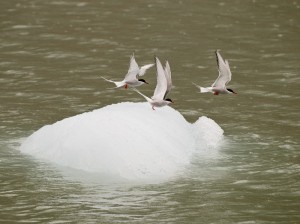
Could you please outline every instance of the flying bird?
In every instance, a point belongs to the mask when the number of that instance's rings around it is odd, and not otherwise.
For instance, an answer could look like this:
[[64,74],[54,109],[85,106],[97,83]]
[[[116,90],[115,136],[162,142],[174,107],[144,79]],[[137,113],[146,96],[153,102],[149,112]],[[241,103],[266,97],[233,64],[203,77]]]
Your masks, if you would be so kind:
[[199,88],[201,93],[205,93],[210,92],[214,94],[214,95],[225,94],[237,94],[236,92],[231,89],[226,87],[226,86],[231,80],[232,74],[230,70],[229,63],[228,61],[223,59],[219,52],[219,50],[216,50],[215,55],[216,53],[216,57],[219,74],[218,78],[215,81],[212,85],[211,87],[203,87],[196,85],[198,84],[193,84],[195,85]]
[[156,56],[155,59],[156,69],[157,79],[157,84],[152,97],[150,98],[146,96],[136,89],[133,89],[142,96],[149,102],[152,107],[153,110],[155,110],[154,106],[155,107],[162,107],[170,104],[174,102],[170,98],[166,98],[172,87],[171,72],[170,66],[167,60],[164,69],[160,61]]
[[134,54],[131,56],[129,69],[126,75],[125,76],[124,80],[120,81],[114,81],[107,79],[103,77],[102,78],[107,81],[115,84],[117,89],[118,88],[123,86],[127,89],[129,87],[136,87],[140,86],[145,83],[147,84],[149,83],[144,80],[146,79],[139,78],[139,76],[143,76],[149,68],[150,68],[155,65],[153,64],[148,64],[141,67],[139,67],[135,59]]

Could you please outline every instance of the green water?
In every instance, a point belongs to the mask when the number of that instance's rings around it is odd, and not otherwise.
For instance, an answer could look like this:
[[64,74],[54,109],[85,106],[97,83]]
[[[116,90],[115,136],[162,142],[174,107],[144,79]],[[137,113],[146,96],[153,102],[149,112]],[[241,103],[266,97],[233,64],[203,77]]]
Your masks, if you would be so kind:
[[[299,69],[300,1],[259,0],[201,1],[72,1],[11,0],[0,2],[0,171],[0,223],[115,223],[119,222],[140,223],[300,223],[299,145],[300,109]],[[129,57],[134,52],[139,64],[153,63],[154,54],[163,60],[168,59],[171,65],[174,88],[170,96],[175,101],[174,108],[183,114],[188,121],[192,122],[204,115],[210,117],[222,127],[227,143],[219,149],[219,158],[194,158],[187,176],[158,184],[103,184],[92,175],[79,171],[68,171],[20,153],[18,148],[22,140],[41,127],[71,116],[115,103],[128,101],[139,102],[143,100],[139,95],[131,91],[107,89],[112,86],[100,79],[100,75],[117,80],[122,79],[128,68]],[[214,51],[220,48],[222,56],[229,60],[233,76],[230,86],[237,92],[238,96],[218,96],[199,94],[192,82],[208,87],[218,75]],[[144,77],[151,85],[143,86],[143,92],[150,96],[155,85],[155,77],[151,72]]]

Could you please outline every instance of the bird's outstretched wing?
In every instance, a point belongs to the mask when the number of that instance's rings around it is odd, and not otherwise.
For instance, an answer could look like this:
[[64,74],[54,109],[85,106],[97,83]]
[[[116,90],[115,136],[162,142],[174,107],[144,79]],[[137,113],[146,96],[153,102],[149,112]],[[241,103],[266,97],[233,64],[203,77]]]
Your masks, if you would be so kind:
[[155,60],[157,77],[157,84],[154,93],[152,97],[153,100],[163,100],[167,90],[167,80],[165,75],[165,71],[159,59],[156,56]]
[[146,72],[147,70],[153,66],[155,65],[153,64],[149,64],[142,66],[139,70],[138,74],[139,76],[143,76]]
[[134,56],[134,53],[131,57],[130,62],[128,73],[126,75],[124,80],[128,81],[135,80],[137,75],[139,72],[139,68]]
[[164,68],[166,80],[167,80],[167,88],[164,98],[165,99],[168,93],[171,91],[172,87],[171,71],[170,66],[168,61],[166,61],[165,68]]
[[216,57],[218,69],[219,75],[215,82],[212,85],[212,87],[224,87],[230,82],[232,74],[231,73],[228,61],[223,59],[219,52],[219,50],[216,50]]

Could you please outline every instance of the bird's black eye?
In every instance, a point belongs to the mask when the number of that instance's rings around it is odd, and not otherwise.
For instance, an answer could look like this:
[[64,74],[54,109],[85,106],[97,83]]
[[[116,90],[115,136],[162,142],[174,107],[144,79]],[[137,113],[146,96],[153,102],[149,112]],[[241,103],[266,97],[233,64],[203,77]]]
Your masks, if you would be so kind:
[[165,99],[165,101],[168,101],[173,103],[173,102],[170,98],[166,98],[168,99]]
[[227,89],[228,91],[234,93],[234,91],[232,89],[228,88]]
[[137,79],[140,81],[145,83],[147,82],[143,79]]

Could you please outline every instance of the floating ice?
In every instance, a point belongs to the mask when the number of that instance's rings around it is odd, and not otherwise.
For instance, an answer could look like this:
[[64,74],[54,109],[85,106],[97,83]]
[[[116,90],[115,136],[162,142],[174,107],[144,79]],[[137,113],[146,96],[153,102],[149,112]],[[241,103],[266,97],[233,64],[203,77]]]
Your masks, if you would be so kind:
[[188,123],[180,113],[171,107],[156,108],[156,112],[152,110],[148,103],[131,103],[127,102],[107,106],[99,109],[62,120],[51,125],[46,125],[27,138],[21,145],[20,150],[33,156],[40,159],[44,159],[60,165],[91,172],[99,173],[110,176],[116,176],[128,179],[168,178],[180,173],[186,165],[190,163],[192,156],[197,150],[206,149],[209,147],[215,147],[223,135],[223,130],[212,120],[206,117],[201,117],[193,124]]

